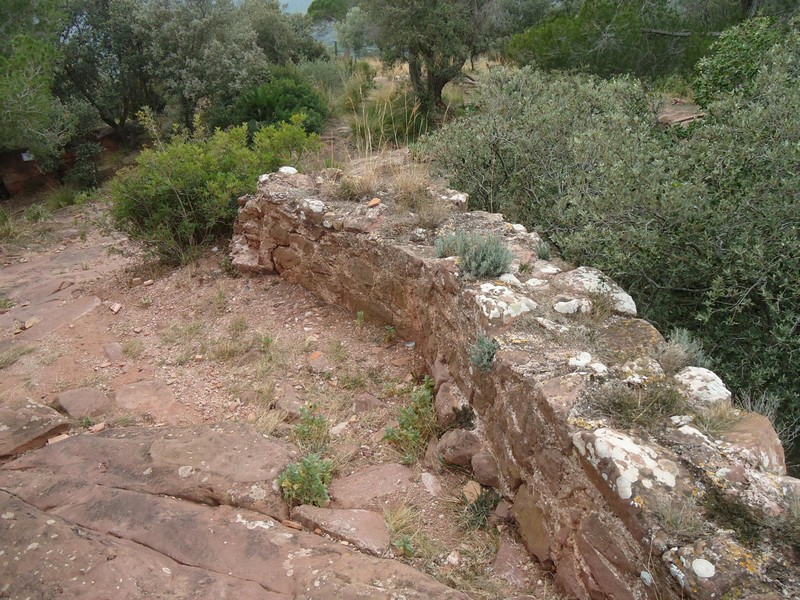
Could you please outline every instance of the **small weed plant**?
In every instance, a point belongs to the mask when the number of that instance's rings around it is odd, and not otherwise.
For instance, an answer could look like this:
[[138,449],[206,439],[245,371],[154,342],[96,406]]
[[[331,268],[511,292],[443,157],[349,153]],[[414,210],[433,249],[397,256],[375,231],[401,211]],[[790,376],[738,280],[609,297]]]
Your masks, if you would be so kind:
[[424,455],[428,440],[438,434],[438,426],[433,404],[434,391],[434,381],[426,377],[424,383],[420,386],[415,387],[411,394],[411,401],[410,405],[400,410],[398,417],[398,426],[387,428],[384,439],[391,443],[402,455],[402,461],[406,464],[412,464]]
[[311,453],[295,463],[291,463],[279,476],[278,483],[283,492],[284,498],[291,506],[302,504],[309,504],[320,507],[324,506],[330,498],[327,487],[330,483],[332,478],[330,461],[324,460],[317,454]]
[[469,358],[471,363],[482,370],[487,371],[491,371],[494,359],[499,345],[494,339],[479,332],[475,342],[470,349]]
[[487,527],[490,516],[500,501],[500,496],[495,490],[488,488],[483,488],[477,498],[472,502],[467,504],[464,509],[462,515],[462,520],[465,527],[471,530],[484,529]]
[[551,260],[551,250],[550,246],[545,240],[539,239],[536,244],[536,254],[539,259],[546,260]]
[[507,271],[513,259],[513,255],[503,242],[501,237],[497,235],[485,236],[473,233],[457,232],[437,239],[435,243],[435,250],[438,257],[456,256],[460,257],[460,264],[465,273],[477,278],[496,277]]
[[326,449],[330,440],[330,426],[325,416],[320,412],[320,408],[315,402],[305,407],[301,407],[299,421],[295,426],[292,433],[292,438],[304,451],[313,453],[322,452]]

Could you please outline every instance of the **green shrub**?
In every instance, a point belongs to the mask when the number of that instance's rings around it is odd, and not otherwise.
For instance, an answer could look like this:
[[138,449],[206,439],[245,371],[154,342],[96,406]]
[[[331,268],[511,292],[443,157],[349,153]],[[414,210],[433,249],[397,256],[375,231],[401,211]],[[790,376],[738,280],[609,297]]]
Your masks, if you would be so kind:
[[469,358],[472,364],[485,371],[490,371],[498,348],[498,343],[494,339],[479,332],[475,342],[470,349]]
[[26,222],[35,223],[48,219],[51,215],[49,209],[43,204],[31,204],[25,211],[23,215]]
[[235,120],[230,124],[239,124],[245,122],[253,122],[261,126],[289,121],[293,114],[306,114],[304,125],[306,132],[321,132],[328,114],[328,107],[320,96],[309,84],[286,77],[276,79],[244,93],[235,103],[233,113]]
[[717,40],[712,44],[709,55],[701,59],[696,66],[696,76],[692,83],[696,102],[704,107],[731,92],[746,92],[751,88],[768,52],[780,39],[782,34],[775,19],[764,17],[757,17],[746,21],[723,32]]
[[423,385],[415,387],[411,394],[411,401],[410,405],[400,410],[398,417],[398,424],[396,428],[388,427],[383,438],[391,443],[402,455],[404,463],[411,464],[423,456],[427,447],[428,440],[438,434],[438,427],[433,402],[434,381],[426,377]]
[[294,427],[292,434],[292,438],[305,452],[324,452],[328,445],[330,438],[330,426],[325,416],[321,413],[317,404],[313,403],[308,406],[300,408],[300,416],[298,422]]
[[[238,196],[255,191],[258,175],[274,170],[283,164],[295,163],[303,153],[319,148],[319,139],[315,134],[307,135],[301,127],[302,116],[294,116],[291,122],[265,127],[256,133],[251,147],[247,142],[247,127],[241,126],[225,131],[216,130],[209,138],[176,136],[168,143],[158,142],[154,148],[143,150],[137,157],[135,167],[120,171],[109,187],[113,201],[112,214],[117,226],[135,240],[145,242],[156,255],[167,262],[186,262],[201,245],[229,238],[236,213]],[[151,119],[146,118],[152,134],[156,131]]]
[[513,255],[503,242],[502,238],[497,235],[484,236],[479,234],[460,232],[436,239],[435,244],[435,250],[438,257],[456,256],[460,257],[460,265],[464,272],[477,278],[499,276],[507,271],[513,259]]
[[475,95],[472,116],[444,126],[423,145],[439,173],[449,177],[453,186],[470,194],[470,208],[504,213],[511,221],[520,222],[545,235],[566,261],[601,268],[632,294],[642,314],[665,331],[678,326],[690,329],[714,360],[715,367],[731,388],[769,392],[781,398],[785,414],[800,403],[800,336],[796,335],[800,311],[800,280],[791,274],[800,272],[800,170],[800,62],[800,35],[794,31],[768,52],[748,94],[727,94],[709,106],[707,119],[684,131],[660,129],[640,84],[629,79],[602,80],[582,75],[546,74],[527,69],[489,72]]
[[332,466],[330,461],[322,460],[318,454],[309,454],[296,463],[290,463],[278,477],[278,483],[283,492],[284,498],[290,505],[309,504],[321,507],[325,505],[330,498],[327,487],[332,481]]
[[87,189],[96,187],[98,183],[98,171],[96,163],[96,159],[103,149],[98,143],[92,142],[84,142],[77,145],[75,149],[75,163],[69,171],[66,177],[66,182],[78,189]]

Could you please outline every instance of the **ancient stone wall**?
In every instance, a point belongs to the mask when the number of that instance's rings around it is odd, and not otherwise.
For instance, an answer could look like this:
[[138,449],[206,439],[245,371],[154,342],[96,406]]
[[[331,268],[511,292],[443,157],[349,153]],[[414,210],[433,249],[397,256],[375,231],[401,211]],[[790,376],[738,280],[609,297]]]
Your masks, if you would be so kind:
[[[743,415],[741,421],[716,440],[699,430],[690,415],[677,415],[658,433],[616,429],[584,401],[583,391],[613,379],[632,388],[669,379],[653,357],[664,338],[648,323],[637,318],[634,300],[599,271],[539,259],[536,252],[538,236],[493,214],[454,211],[436,233],[417,228],[388,202],[342,203],[320,198],[320,181],[290,171],[263,176],[256,196],[242,198],[230,253],[236,269],[252,275],[275,274],[301,285],[328,301],[395,327],[402,337],[415,341],[428,361],[436,384],[436,410],[441,425],[451,427],[435,448],[445,461],[472,468],[477,481],[496,488],[513,503],[513,516],[529,552],[553,573],[558,586],[571,597],[628,599],[687,595],[695,598],[744,597],[794,589],[791,575],[793,558],[779,547],[757,552],[721,524],[705,518],[703,528],[686,536],[667,525],[668,515],[685,510],[703,515],[696,501],[710,494],[730,499],[765,521],[784,517],[789,496],[800,491],[800,482],[786,476],[781,446],[768,422],[757,415]],[[496,281],[476,281],[463,275],[455,258],[434,258],[434,236],[455,229],[501,234],[515,255],[510,272]],[[730,403],[730,393],[712,372],[691,367],[680,372],[673,381],[695,407]],[[478,332],[494,338],[500,344],[490,371],[479,368],[469,360]],[[468,405],[475,414],[474,430],[451,428]],[[459,195],[440,194],[439,202],[459,201]]]

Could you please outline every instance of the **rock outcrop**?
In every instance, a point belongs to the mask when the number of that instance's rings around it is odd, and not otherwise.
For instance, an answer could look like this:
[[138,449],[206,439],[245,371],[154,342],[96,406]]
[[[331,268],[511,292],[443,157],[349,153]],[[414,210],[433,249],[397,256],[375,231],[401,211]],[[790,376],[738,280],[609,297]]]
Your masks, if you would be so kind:
[[[0,468],[0,596],[11,598],[227,598],[239,600],[343,600],[369,598],[390,600],[399,598],[465,600],[466,596],[399,562],[366,556],[319,536],[283,526],[287,508],[277,493],[276,476],[296,452],[287,444],[266,438],[246,425],[225,425],[207,427],[109,430],[99,435],[81,434],[54,446],[33,452]],[[329,516],[312,515],[335,531],[342,520],[337,512]],[[369,546],[376,551],[382,540],[375,534]]]
[[[476,281],[461,273],[457,258],[435,258],[433,248],[384,202],[373,206],[320,199],[320,186],[306,175],[281,173],[262,176],[256,196],[242,198],[231,249],[232,265],[247,275],[275,274],[307,288],[325,300],[394,326],[400,335],[415,342],[430,363],[437,390],[437,413],[441,423],[452,424],[462,396],[475,413],[475,428],[457,444],[451,432],[438,449],[465,466],[477,461],[481,471],[496,461],[498,490],[514,504],[512,512],[530,554],[555,574],[555,582],[572,597],[630,599],[670,595],[696,598],[793,596],[799,592],[796,559],[785,543],[764,533],[758,546],[742,538],[730,516],[734,512],[765,533],[786,517],[795,480],[788,477],[772,431],[766,441],[736,429],[715,438],[699,430],[695,415],[711,406],[730,402],[730,395],[713,373],[691,368],[670,381],[654,358],[664,339],[653,326],[637,317],[633,299],[599,271],[538,259],[537,236],[492,214],[454,211],[441,231],[466,230],[499,233],[516,256],[511,271],[495,281]],[[636,391],[661,383],[683,396],[693,415],[675,415],[656,428],[624,427],[586,399],[605,381]],[[474,366],[468,357],[478,331],[495,339],[499,346],[489,371]],[[697,527],[674,527],[675,515],[687,516]]]

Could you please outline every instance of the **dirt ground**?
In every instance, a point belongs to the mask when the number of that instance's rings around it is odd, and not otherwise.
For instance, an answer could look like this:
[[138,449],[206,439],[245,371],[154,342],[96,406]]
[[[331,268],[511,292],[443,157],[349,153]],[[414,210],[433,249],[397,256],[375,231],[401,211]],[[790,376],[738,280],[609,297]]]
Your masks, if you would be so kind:
[[[0,402],[21,396],[52,405],[63,391],[89,387],[103,390],[112,400],[112,409],[102,416],[73,420],[70,435],[81,435],[100,422],[110,427],[183,425],[232,421],[250,422],[262,432],[298,442],[297,425],[301,407],[323,417],[329,439],[323,452],[334,464],[336,480],[372,465],[401,462],[402,456],[384,439],[385,427],[395,424],[399,410],[409,403],[411,390],[422,382],[427,366],[411,343],[398,338],[387,324],[367,321],[336,306],[325,305],[303,289],[276,277],[240,278],[227,267],[226,248],[217,248],[186,268],[168,269],[145,261],[138,248],[108,226],[105,207],[101,203],[63,209],[33,224],[20,220],[14,235],[3,239],[0,274]],[[412,485],[382,501],[384,510],[395,531],[394,555],[477,598],[509,598],[519,594],[552,597],[545,573],[527,559],[508,519],[492,516],[493,528],[475,529],[466,526],[463,489],[470,479],[468,472],[420,462],[413,465]],[[141,385],[155,385],[155,393],[141,393]],[[85,312],[66,309],[85,306]]]

